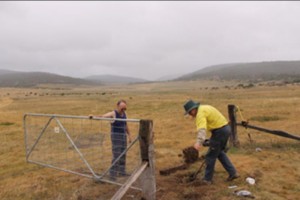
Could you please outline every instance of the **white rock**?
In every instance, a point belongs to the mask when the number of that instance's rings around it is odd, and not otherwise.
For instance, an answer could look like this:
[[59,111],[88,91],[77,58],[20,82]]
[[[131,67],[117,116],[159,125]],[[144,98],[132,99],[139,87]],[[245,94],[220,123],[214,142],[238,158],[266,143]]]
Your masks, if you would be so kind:
[[237,191],[235,192],[237,196],[250,196],[253,194],[249,191],[245,190],[239,190],[241,191]]
[[247,177],[246,180],[246,182],[250,184],[250,185],[254,185],[255,183],[255,179],[251,178],[252,177]]

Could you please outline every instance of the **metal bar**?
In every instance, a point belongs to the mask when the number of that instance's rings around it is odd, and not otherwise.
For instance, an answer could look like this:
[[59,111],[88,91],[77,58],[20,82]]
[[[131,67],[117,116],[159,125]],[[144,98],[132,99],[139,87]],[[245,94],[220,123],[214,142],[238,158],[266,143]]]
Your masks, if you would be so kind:
[[112,200],[119,200],[124,196],[127,191],[131,186],[139,177],[141,175],[148,165],[148,162],[143,162],[139,168],[132,174],[122,186],[115,194],[111,199]]
[[86,160],[83,155],[77,147],[71,138],[67,131],[63,126],[60,121],[56,118],[55,119],[64,132],[67,137],[71,143],[72,145],[75,149],[79,155],[90,171],[94,176],[94,177],[98,177],[97,176],[89,164]]
[[100,120],[107,121],[119,121],[136,122],[140,122],[140,119],[127,119],[111,118],[95,117],[94,117],[91,119],[90,118],[89,116],[80,116],[68,115],[52,114],[48,114],[32,113],[25,113],[25,115],[36,116],[52,117],[61,118],[66,118],[81,119]]
[[[119,121],[134,122],[140,122],[140,120],[138,119],[127,119],[113,118],[108,118],[98,117],[94,117],[91,119],[97,120],[112,121]],[[89,116],[88,118],[90,119]]]
[[[70,136],[68,132],[58,118],[84,119],[96,120],[111,121],[121,121],[136,122],[140,122],[140,120],[138,119],[120,119],[108,118],[94,117],[91,119],[87,116],[81,116],[63,115],[49,114],[29,113],[25,113],[23,118],[25,138],[26,155],[27,155],[28,139],[28,134],[26,118],[29,116],[42,117],[50,117],[49,121],[47,123],[41,132],[37,140],[31,149],[30,152],[26,158],[27,162],[37,164],[46,167],[51,168],[62,171],[81,176],[93,179],[102,182],[114,184],[119,186],[123,186],[123,184],[104,179],[103,178],[109,171],[111,168],[115,163],[101,176],[99,176],[94,172],[92,168],[84,157],[84,156],[77,147],[74,142]],[[77,172],[62,168],[56,167],[50,164],[47,164],[37,161],[30,160],[30,157],[29,157],[41,138],[50,123],[54,118],[60,127],[64,132],[68,139],[79,155],[86,165],[89,170],[88,174],[85,174]],[[139,138],[139,136],[137,136],[125,151],[117,158],[116,162],[125,154],[126,154],[131,147],[136,143]],[[137,187],[130,186],[130,188],[137,190],[142,191],[142,189]],[[88,175],[90,171],[91,175]]]
[[34,149],[35,147],[38,143],[43,134],[49,125],[53,118],[52,116],[48,121],[47,123],[41,132],[36,141],[30,150],[27,156],[26,155],[26,160],[28,160],[28,158]]
[[277,130],[271,130],[255,126],[247,124],[249,123],[247,122],[240,122],[242,123],[237,123],[237,125],[256,130],[268,133],[273,134],[275,135],[284,137],[297,140],[300,140],[300,137],[298,136],[293,135],[283,131]]
[[89,178],[93,178],[93,176],[92,175],[82,174],[78,172],[76,172],[69,170],[53,166],[54,165],[47,164],[40,162],[36,161],[28,160],[29,163],[37,164],[45,167],[51,168],[62,171],[78,175]]
[[98,176],[96,177],[100,179],[103,178],[110,170],[119,160],[122,156],[126,154],[131,147],[138,141],[139,137],[138,135],[131,143],[127,148],[126,150],[122,152],[119,156],[111,165],[101,176]]
[[[36,161],[28,160],[28,163],[36,164],[44,167],[53,168],[53,169],[69,173],[81,176],[92,179],[94,179],[94,180],[103,182],[113,184],[120,186],[124,185],[123,184],[103,179],[95,179],[95,177],[91,175],[84,174],[69,170],[61,168],[56,167],[52,165],[43,163],[41,162]],[[133,189],[141,191],[141,188],[131,186],[130,188]]]

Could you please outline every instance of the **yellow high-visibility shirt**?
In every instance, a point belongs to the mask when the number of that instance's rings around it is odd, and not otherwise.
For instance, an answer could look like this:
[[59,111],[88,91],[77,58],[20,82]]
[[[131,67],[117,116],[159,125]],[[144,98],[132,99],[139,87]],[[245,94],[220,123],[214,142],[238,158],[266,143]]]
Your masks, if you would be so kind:
[[196,122],[197,130],[201,129],[205,129],[209,131],[220,128],[228,124],[228,122],[226,118],[215,108],[213,106],[207,105],[201,105],[198,107],[198,111],[196,117]]

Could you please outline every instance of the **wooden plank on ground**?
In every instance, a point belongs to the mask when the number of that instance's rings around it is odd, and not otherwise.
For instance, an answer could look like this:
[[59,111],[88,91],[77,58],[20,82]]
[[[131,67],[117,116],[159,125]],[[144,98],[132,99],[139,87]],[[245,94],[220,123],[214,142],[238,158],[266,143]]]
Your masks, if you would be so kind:
[[123,185],[115,194],[111,199],[112,200],[119,200],[124,196],[127,191],[131,186],[139,177],[147,167],[148,166],[148,162],[143,162],[139,168],[131,175]]

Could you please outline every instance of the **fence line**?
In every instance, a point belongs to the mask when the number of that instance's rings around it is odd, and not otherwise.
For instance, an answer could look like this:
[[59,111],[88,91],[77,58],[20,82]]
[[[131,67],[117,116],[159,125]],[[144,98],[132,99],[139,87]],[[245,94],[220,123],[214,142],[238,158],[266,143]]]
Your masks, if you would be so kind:
[[[230,141],[233,146],[238,147],[239,145],[239,143],[237,131],[237,126],[241,126],[247,129],[252,129],[260,131],[266,133],[283,137],[300,141],[300,136],[288,133],[284,131],[278,130],[274,130],[269,128],[265,128],[252,125],[250,125],[248,121],[244,121],[243,117],[239,108],[235,105],[228,105],[228,111],[232,133],[230,137]],[[242,119],[241,118],[242,121],[238,123],[237,121],[236,114],[237,111],[239,111]],[[250,135],[248,133],[248,135],[250,138],[251,139]]]

